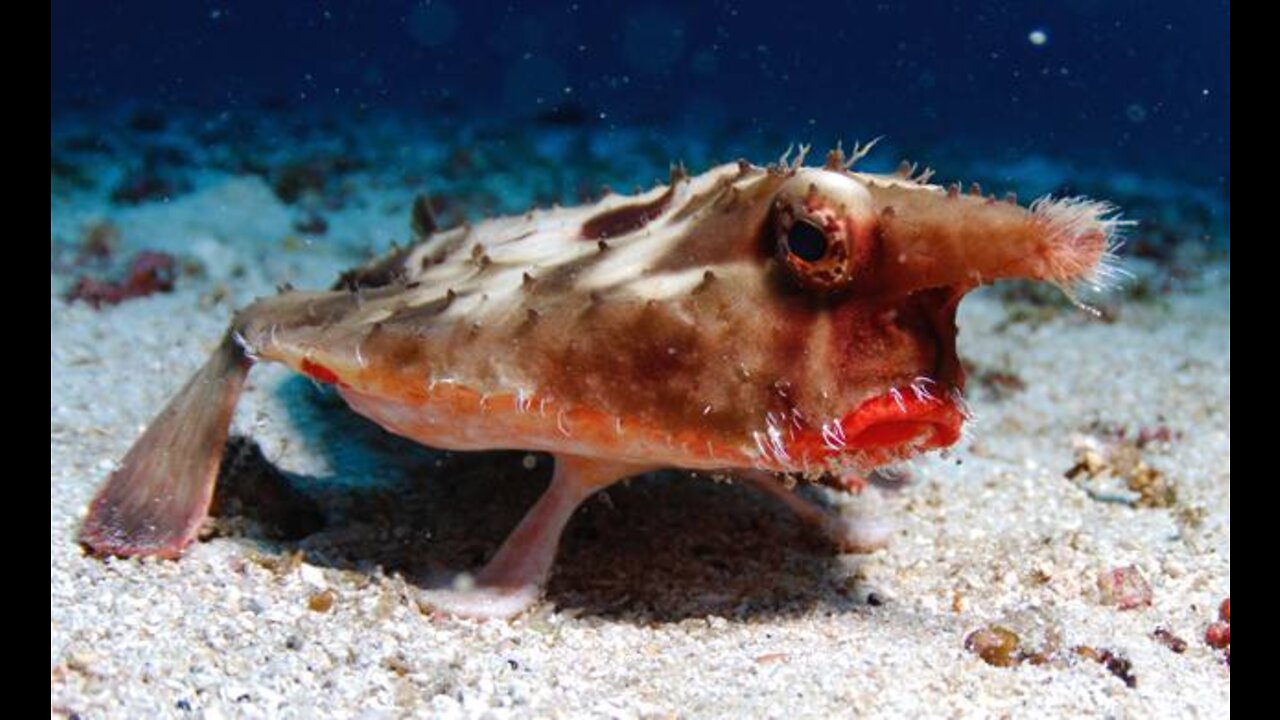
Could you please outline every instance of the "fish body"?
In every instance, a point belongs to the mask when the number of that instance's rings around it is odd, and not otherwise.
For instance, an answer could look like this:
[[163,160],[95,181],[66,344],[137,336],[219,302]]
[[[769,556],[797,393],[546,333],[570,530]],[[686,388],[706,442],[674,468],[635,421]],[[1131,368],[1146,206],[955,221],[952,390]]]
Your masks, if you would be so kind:
[[351,407],[390,431],[432,446],[457,450],[528,449],[553,453],[557,466],[551,487],[477,578],[477,587],[463,593],[437,592],[431,604],[462,614],[507,615],[529,606],[546,578],[561,530],[575,507],[595,490],[639,472],[669,467],[724,471],[765,483],[782,474],[818,479],[847,478],[958,440],[964,420],[964,374],[956,353],[955,308],[970,289],[1001,278],[1025,277],[1069,287],[1101,275],[1117,229],[1110,205],[1080,199],[1040,200],[1029,207],[927,183],[927,177],[855,173],[850,160],[834,150],[821,168],[784,160],[765,168],[738,161],[691,177],[677,170],[668,184],[634,196],[609,195],[594,205],[537,211],[424,234],[415,244],[345,275],[331,291],[292,291],[257,301],[236,315],[220,348],[140,438],[94,500],[81,539],[98,553],[177,555],[190,543],[205,515],[239,387],[253,362],[279,362],[337,389]]

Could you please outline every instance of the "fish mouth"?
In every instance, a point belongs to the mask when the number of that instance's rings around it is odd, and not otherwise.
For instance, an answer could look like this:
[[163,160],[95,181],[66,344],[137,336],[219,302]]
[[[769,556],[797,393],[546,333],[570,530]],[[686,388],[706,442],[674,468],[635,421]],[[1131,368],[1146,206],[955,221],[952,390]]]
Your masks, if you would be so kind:
[[926,451],[951,446],[960,439],[962,426],[971,416],[958,386],[921,376],[902,386],[895,386],[862,402],[853,410],[787,443],[776,429],[767,434],[757,434],[757,444],[763,457],[776,461],[779,468],[803,472],[862,473],[880,466],[904,460]]
[[829,451],[857,455],[861,464],[875,466],[899,460],[924,451],[948,447],[959,440],[962,426],[970,415],[959,388],[949,384],[945,385],[921,376],[904,388],[896,387],[866,400],[857,408],[839,420],[824,426],[822,432],[824,444]]

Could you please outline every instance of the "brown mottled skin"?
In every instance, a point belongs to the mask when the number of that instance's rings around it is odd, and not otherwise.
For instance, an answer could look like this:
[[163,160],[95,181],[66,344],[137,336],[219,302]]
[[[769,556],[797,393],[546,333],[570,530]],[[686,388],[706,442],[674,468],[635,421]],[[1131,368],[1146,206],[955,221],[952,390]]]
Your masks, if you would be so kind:
[[[964,415],[958,398],[964,379],[955,351],[955,309],[966,291],[1004,276],[1036,278],[1067,286],[1093,275],[1115,230],[1106,205],[1080,200],[1040,201],[1029,209],[896,176],[857,174],[834,152],[825,167],[725,165],[634,197],[609,196],[594,206],[540,211],[431,234],[415,245],[348,274],[329,292],[290,292],[258,301],[235,316],[227,343],[140,440],[94,502],[81,539],[99,553],[178,555],[195,534],[189,518],[205,511],[191,498],[212,488],[210,450],[202,445],[191,461],[168,461],[155,473],[145,461],[185,443],[160,427],[176,413],[207,442],[224,437],[229,416],[192,408],[233,406],[243,372],[235,357],[282,362],[318,380],[334,384],[353,407],[390,430],[436,446],[457,449],[527,448],[557,455],[557,480],[478,579],[485,596],[445,596],[436,604],[453,612],[506,615],[528,606],[548,571],[558,531],[581,498],[622,477],[658,467],[803,473],[812,477],[864,470],[956,441]],[[162,510],[121,511],[121,497],[180,498],[156,504]]]

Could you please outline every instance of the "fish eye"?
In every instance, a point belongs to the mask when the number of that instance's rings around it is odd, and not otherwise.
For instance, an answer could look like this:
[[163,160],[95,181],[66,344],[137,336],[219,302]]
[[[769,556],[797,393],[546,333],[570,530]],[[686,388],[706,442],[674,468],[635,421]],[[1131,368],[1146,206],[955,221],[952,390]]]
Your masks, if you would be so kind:
[[806,220],[801,220],[794,223],[787,235],[787,249],[791,254],[808,263],[818,262],[826,256],[829,243],[825,232],[814,224]]
[[869,276],[876,235],[876,216],[869,191],[856,180],[834,173],[812,170],[799,172],[781,185],[773,201],[770,233],[765,236],[766,248],[779,269],[794,285],[811,294],[821,297],[835,296],[856,290]]
[[785,205],[776,210],[773,254],[793,282],[802,288],[820,295],[837,294],[849,289],[853,283],[853,269],[850,265],[847,239],[838,230],[834,233],[826,228],[823,218],[797,213],[795,208]]

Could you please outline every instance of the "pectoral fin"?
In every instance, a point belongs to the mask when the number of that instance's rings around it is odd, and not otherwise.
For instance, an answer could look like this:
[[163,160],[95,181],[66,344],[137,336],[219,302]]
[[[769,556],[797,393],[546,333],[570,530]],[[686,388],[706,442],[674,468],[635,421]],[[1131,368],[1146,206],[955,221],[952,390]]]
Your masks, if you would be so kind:
[[229,331],[212,355],[151,423],[122,460],[121,465],[98,491],[80,531],[79,540],[100,555],[178,557],[195,538],[209,508],[233,413],[252,362]]

